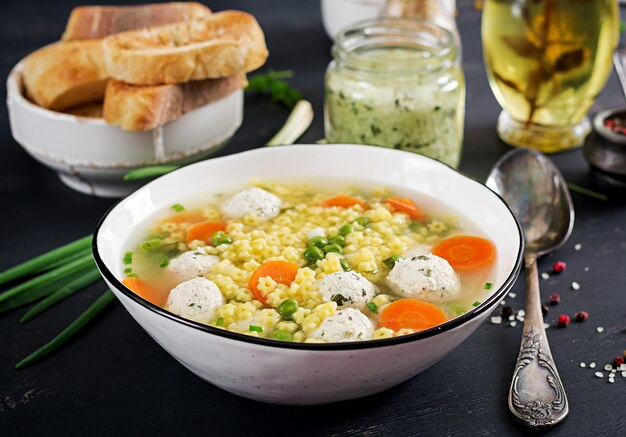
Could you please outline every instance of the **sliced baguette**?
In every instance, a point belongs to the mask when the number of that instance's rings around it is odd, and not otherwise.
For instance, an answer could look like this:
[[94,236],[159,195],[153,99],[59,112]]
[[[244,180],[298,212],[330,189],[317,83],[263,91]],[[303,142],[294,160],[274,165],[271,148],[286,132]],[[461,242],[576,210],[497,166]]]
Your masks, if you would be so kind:
[[205,19],[170,25],[150,28],[111,35],[103,40],[104,52],[107,70],[111,77],[130,84],[144,85],[181,83],[193,80],[225,77],[251,71],[262,66],[268,55],[262,30],[253,16],[244,12],[232,11],[218,12]]
[[76,7],[72,11],[62,38],[64,40],[70,40],[100,38],[116,33],[139,29],[149,26],[157,26],[193,20],[208,17],[211,13],[210,9],[200,3],[192,2],[151,4],[136,6],[84,6]]
[[152,129],[177,119],[186,113],[226,96],[236,90],[245,87],[247,82],[244,74],[238,74],[226,78],[201,80],[178,84],[143,86],[130,85],[116,80],[111,80],[108,85],[106,91],[103,111],[103,115],[106,122],[128,131],[143,131]]
[[103,99],[108,77],[102,55],[102,40],[86,40],[82,41],[59,42],[49,45],[34,52],[24,59],[23,79],[27,95],[31,100],[42,107],[54,110],[60,110]]

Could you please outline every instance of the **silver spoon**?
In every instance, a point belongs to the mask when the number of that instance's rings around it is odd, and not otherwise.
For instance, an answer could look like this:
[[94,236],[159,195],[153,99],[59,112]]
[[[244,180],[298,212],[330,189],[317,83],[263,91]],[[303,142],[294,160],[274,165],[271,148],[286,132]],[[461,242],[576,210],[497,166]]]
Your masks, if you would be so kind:
[[574,225],[574,211],[572,201],[564,179],[550,159],[530,149],[516,149],[503,156],[494,166],[487,180],[487,186],[500,195],[514,212],[523,229],[525,240],[525,274],[526,280],[525,317],[521,344],[508,397],[509,408],[514,415],[531,428],[544,429],[557,424],[567,416],[569,409],[566,395],[550,350],[543,323],[537,265],[537,257],[547,254],[560,246],[568,239]]

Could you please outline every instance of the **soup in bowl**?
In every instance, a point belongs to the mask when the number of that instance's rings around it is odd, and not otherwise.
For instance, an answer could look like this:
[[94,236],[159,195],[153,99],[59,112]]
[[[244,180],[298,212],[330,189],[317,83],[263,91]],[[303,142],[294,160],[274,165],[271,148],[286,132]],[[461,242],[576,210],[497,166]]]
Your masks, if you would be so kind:
[[96,259],[105,279],[133,317],[174,357],[202,378],[238,395],[269,402],[297,404],[325,403],[373,394],[414,376],[444,356],[475,330],[511,287],[519,272],[523,242],[518,224],[502,200],[483,185],[434,160],[408,153],[365,146],[328,145],[320,146],[290,146],[257,150],[193,165],[150,183],[114,207],[100,224],[95,242]]

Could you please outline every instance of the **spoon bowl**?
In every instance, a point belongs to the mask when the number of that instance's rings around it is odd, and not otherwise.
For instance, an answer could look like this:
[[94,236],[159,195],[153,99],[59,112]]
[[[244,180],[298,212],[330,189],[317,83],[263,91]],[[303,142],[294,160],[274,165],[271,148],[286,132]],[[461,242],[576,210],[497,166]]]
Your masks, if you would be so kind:
[[560,423],[568,414],[569,408],[567,398],[549,347],[542,316],[537,264],[537,257],[548,253],[560,247],[570,236],[574,222],[574,209],[566,183],[556,166],[547,157],[528,149],[518,149],[508,153],[497,162],[487,180],[487,186],[500,195],[509,206],[522,226],[525,240],[525,271],[526,281],[525,314],[521,345],[508,396],[508,408],[514,416],[533,429],[545,429]]

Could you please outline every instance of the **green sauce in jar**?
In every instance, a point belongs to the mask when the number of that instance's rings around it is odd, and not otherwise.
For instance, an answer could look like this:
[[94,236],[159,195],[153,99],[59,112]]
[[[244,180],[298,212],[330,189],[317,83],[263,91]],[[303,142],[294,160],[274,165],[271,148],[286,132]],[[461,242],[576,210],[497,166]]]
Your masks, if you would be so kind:
[[456,167],[460,160],[463,130],[465,86],[463,73],[457,62],[454,36],[447,31],[433,24],[417,20],[395,19],[384,19],[361,24],[338,35],[333,48],[334,61],[330,64],[326,74],[325,130],[328,142],[372,144],[420,153]]

